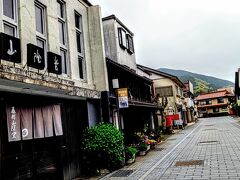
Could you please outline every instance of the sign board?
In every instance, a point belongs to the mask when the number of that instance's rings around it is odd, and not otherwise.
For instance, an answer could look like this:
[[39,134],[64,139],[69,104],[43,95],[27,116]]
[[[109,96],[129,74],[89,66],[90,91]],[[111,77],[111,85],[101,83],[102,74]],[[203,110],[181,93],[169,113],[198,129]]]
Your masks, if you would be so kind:
[[4,60],[9,61],[16,63],[21,63],[21,52],[20,43],[20,39],[17,38],[3,33],[1,33],[0,36],[0,58]]
[[112,79],[113,88],[115,89],[119,88],[119,83],[118,79]]
[[128,102],[128,89],[126,88],[120,88],[122,89],[118,89],[117,92],[119,107],[120,108],[127,108],[129,107]]
[[62,65],[61,56],[52,52],[48,52],[47,54],[48,58],[48,72],[54,73],[55,74],[62,74]]
[[42,70],[44,69],[45,65],[44,49],[35,45],[31,44],[27,44],[27,65],[34,68]]

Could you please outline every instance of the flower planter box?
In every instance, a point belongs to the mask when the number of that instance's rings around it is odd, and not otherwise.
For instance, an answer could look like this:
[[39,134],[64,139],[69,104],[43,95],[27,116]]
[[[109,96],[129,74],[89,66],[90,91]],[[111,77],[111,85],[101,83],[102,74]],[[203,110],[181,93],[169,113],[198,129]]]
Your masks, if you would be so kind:
[[135,162],[135,159],[132,158],[127,160],[127,164],[131,164]]
[[136,155],[135,154],[131,157],[133,158],[128,159],[126,163],[129,164],[131,164],[135,162],[135,159]]
[[149,144],[147,147],[147,150],[145,151],[149,151],[151,147]]
[[139,152],[140,156],[142,156],[146,155],[146,151],[141,151]]

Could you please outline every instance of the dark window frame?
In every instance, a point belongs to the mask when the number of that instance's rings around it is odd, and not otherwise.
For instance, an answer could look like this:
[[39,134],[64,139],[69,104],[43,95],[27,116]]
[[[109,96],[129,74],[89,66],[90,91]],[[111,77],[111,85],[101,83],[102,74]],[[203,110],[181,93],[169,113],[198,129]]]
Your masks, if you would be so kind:
[[173,87],[171,86],[165,86],[163,87],[155,87],[155,94],[159,94],[161,98],[162,97],[164,96],[169,97],[173,97]]
[[217,102],[220,103],[224,103],[224,99],[225,98],[221,97],[217,99]]
[[127,49],[127,40],[126,31],[122,28],[118,28],[118,35],[119,43],[120,47],[124,49],[124,50]]
[[133,37],[131,35],[127,34],[127,51],[131,54],[135,53],[134,52],[134,46]]
[[75,32],[76,38],[76,44],[78,56],[77,57],[78,60],[79,76],[80,79],[86,81],[87,79],[86,65],[85,56],[84,40],[83,33],[82,15],[76,11],[73,13],[75,13],[74,18],[75,16],[75,26],[76,34]]

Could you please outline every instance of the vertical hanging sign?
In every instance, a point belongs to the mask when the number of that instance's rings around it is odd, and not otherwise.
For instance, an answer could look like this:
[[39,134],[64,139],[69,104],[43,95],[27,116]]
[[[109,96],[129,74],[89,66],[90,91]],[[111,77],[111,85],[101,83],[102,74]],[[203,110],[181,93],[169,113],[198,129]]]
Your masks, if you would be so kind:
[[21,140],[20,125],[20,113],[19,108],[17,108],[13,106],[9,107],[7,107],[7,117],[8,133],[8,138],[9,142],[13,141],[17,141]]
[[128,102],[128,89],[126,88],[120,88],[122,89],[118,89],[117,92],[118,98],[118,102],[119,108],[127,108],[129,107]]

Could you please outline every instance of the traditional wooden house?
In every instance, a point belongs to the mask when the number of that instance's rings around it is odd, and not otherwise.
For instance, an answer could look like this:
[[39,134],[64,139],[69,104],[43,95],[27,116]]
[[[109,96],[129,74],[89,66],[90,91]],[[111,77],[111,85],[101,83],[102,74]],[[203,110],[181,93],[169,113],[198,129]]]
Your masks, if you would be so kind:
[[153,92],[153,81],[136,73],[136,63],[134,47],[133,34],[116,16],[112,15],[107,17],[103,18],[103,24],[105,48],[108,74],[109,92],[109,100],[107,101],[108,105],[108,109],[105,114],[105,119],[108,119],[124,132],[126,136],[131,136],[134,132],[143,131],[143,129],[147,127],[153,129],[157,127],[156,111],[162,108],[157,102],[153,102],[152,99],[154,95]]
[[91,125],[98,121],[100,114],[100,102],[101,92],[108,91],[108,86],[105,61],[100,10],[98,6],[93,6],[86,0],[58,0],[54,1],[42,0],[3,0],[0,4],[0,111],[0,180],[21,179],[55,179],[59,180],[64,179],[68,180],[77,177],[81,171],[80,160],[81,154],[80,149],[81,129]]
[[198,106],[199,116],[202,117],[207,117],[223,115],[228,115],[229,110],[229,106],[233,101],[234,103],[234,94],[226,90],[222,90],[220,91],[215,91],[207,93],[201,94],[200,95],[196,97],[197,104]]
[[141,65],[137,65],[138,68],[148,74],[150,79],[153,80],[153,87],[155,94],[158,94],[159,98],[159,100],[165,108],[164,109],[165,114],[173,116],[174,120],[178,120],[175,122],[179,123],[179,121],[183,121],[187,120],[185,118],[184,111],[186,111],[186,105],[183,103],[185,102],[183,94],[183,89],[185,86],[178,78],[178,77],[156,70]]

